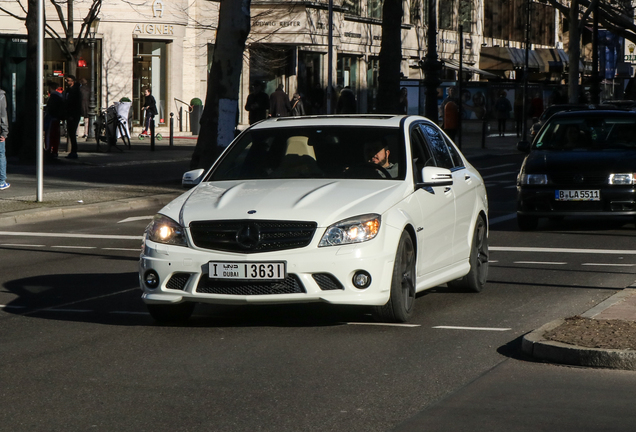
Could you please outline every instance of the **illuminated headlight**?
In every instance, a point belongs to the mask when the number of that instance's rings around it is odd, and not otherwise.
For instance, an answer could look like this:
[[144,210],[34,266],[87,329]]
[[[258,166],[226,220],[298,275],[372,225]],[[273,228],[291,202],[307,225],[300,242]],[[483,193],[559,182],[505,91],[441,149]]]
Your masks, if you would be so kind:
[[328,227],[319,244],[319,247],[343,245],[364,242],[375,238],[380,228],[381,218],[379,214],[368,214],[344,220],[332,225]]
[[161,214],[157,214],[146,228],[145,235],[146,238],[154,242],[173,245],[183,246],[187,246],[187,243],[184,228],[179,224],[170,218]]
[[626,173],[624,174],[610,174],[609,179],[609,184],[616,185],[631,185],[635,184],[636,175],[631,173]]
[[521,184],[524,185],[547,185],[548,183],[548,179],[547,175],[543,174],[523,174],[521,177]]

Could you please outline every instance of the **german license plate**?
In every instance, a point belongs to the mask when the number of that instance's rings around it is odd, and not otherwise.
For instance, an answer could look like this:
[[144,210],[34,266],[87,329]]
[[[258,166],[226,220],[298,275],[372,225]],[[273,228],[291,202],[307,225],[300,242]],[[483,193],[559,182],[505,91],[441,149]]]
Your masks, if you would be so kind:
[[555,190],[555,200],[560,201],[600,201],[600,190]]
[[211,261],[209,264],[209,279],[239,280],[283,280],[286,276],[286,262],[252,262],[248,263],[242,262],[221,262]]

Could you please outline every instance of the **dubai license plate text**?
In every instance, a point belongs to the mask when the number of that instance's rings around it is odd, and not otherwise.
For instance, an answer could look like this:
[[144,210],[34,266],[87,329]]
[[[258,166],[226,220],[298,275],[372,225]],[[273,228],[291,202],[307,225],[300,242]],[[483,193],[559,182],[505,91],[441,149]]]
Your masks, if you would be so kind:
[[283,280],[286,276],[286,266],[285,262],[254,262],[250,263],[230,262],[209,262],[209,279],[252,280]]

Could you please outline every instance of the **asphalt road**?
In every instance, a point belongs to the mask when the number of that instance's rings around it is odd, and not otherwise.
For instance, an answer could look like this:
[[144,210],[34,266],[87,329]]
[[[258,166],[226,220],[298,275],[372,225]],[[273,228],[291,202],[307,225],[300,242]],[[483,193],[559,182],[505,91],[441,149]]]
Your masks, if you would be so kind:
[[0,233],[0,283],[0,431],[201,431],[303,431],[468,430],[633,430],[636,374],[632,372],[585,370],[536,363],[520,354],[519,337],[553,319],[580,314],[636,280],[636,255],[632,252],[636,230],[632,221],[565,220],[544,222],[539,232],[519,233],[514,220],[514,179],[522,157],[509,156],[476,162],[487,182],[491,208],[491,267],[488,287],[480,294],[459,293],[442,286],[419,296],[411,326],[375,325],[365,309],[304,305],[253,307],[199,306],[188,327],[158,326],[147,314],[141,301],[136,270],[143,229],[154,212],[146,211],[20,226]]

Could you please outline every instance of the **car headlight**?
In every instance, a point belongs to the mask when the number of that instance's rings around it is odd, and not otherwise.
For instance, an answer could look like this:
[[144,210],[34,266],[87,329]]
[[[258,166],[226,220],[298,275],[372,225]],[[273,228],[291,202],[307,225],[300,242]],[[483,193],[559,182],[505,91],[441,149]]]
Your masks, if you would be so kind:
[[319,244],[319,247],[351,244],[364,242],[375,238],[380,229],[381,221],[380,215],[376,214],[367,214],[340,221],[328,227]]
[[523,174],[521,177],[521,185],[548,185],[548,178],[546,174]]
[[636,174],[628,173],[622,173],[620,174],[610,174],[609,179],[609,184],[614,185],[634,185],[636,181]]
[[172,219],[166,216],[159,214],[157,214],[146,228],[145,233],[146,238],[154,242],[173,245],[183,246],[187,246],[185,230],[182,226]]

